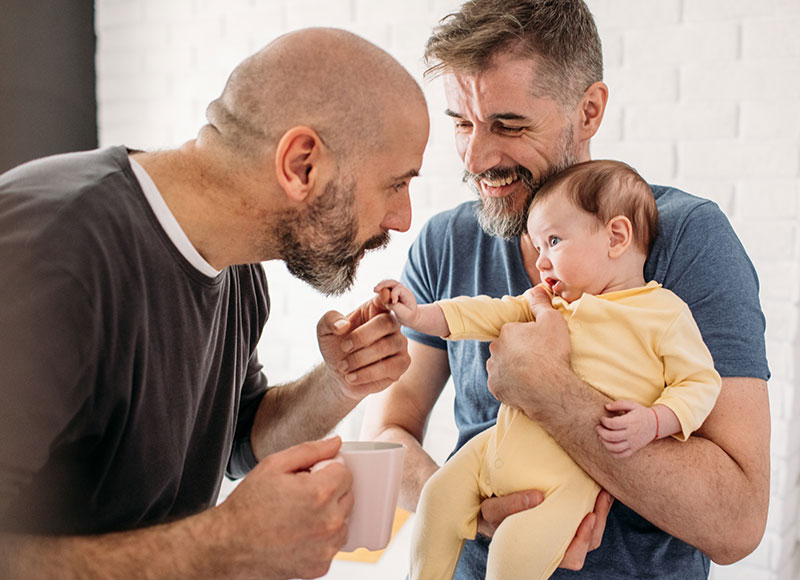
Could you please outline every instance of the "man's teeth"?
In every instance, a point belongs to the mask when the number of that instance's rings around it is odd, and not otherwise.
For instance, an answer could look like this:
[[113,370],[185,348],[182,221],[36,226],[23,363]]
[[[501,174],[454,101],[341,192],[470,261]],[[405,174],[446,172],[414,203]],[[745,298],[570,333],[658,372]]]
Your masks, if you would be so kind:
[[515,176],[509,176],[492,180],[485,178],[481,181],[486,185],[490,187],[501,187],[507,185],[511,183],[515,180]]

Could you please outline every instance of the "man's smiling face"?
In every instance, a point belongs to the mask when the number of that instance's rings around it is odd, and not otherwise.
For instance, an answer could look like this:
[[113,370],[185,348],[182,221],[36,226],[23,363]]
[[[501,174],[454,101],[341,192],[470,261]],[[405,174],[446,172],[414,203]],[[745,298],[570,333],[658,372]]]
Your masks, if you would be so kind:
[[517,237],[524,231],[527,209],[538,187],[551,175],[579,161],[573,141],[573,129],[569,115],[554,98],[534,95],[535,60],[501,52],[493,60],[492,67],[475,74],[450,73],[443,75],[448,114],[454,121],[456,147],[465,167],[464,180],[472,185],[481,200],[479,219],[481,225],[488,233],[505,238]]

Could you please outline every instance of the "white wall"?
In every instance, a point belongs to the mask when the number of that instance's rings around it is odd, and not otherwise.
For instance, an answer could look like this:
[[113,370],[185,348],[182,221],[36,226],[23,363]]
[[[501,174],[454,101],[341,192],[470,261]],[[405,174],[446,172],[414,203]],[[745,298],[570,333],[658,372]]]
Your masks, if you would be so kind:
[[[610,101],[603,127],[594,142],[593,157],[621,158],[633,164],[649,181],[674,185],[717,201],[728,215],[758,268],[762,284],[761,300],[768,319],[767,342],[771,369],[772,475],[770,515],[765,539],[753,555],[736,565],[714,569],[714,579],[787,579],[800,577],[800,554],[797,543],[800,454],[800,395],[798,321],[800,295],[800,53],[800,0],[588,0],[603,38]],[[99,125],[102,145],[122,143],[138,148],[164,148],[192,138],[202,123],[205,104],[219,94],[229,71],[240,60],[284,31],[315,25],[338,26],[362,35],[394,54],[418,79],[422,75],[421,52],[432,25],[461,2],[452,0],[97,0]],[[450,123],[444,117],[441,89],[436,82],[426,85],[433,124],[421,177],[412,184],[414,219],[410,233],[395,236],[389,250],[365,259],[356,289],[344,298],[324,299],[288,276],[280,264],[267,264],[274,308],[260,349],[272,382],[290,379],[310,368],[319,359],[314,338],[315,321],[328,309],[347,311],[367,298],[375,281],[398,275],[409,244],[428,216],[471,197],[459,182],[461,166],[453,147]],[[437,457],[443,457],[453,440],[448,401],[439,409],[427,443]],[[358,413],[340,428],[348,436],[357,432]],[[340,572],[340,577],[356,577],[354,572]]]

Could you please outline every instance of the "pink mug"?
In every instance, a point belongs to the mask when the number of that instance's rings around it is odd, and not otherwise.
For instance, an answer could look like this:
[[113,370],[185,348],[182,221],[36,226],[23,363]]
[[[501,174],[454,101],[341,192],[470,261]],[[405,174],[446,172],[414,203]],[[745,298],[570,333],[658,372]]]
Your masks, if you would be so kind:
[[[388,545],[391,535],[398,498],[406,448],[402,444],[374,441],[343,442],[335,461],[342,461],[353,475],[354,506],[348,522],[348,537],[341,551],[350,552],[360,547],[375,550],[383,549]],[[314,467],[321,468],[324,461]]]

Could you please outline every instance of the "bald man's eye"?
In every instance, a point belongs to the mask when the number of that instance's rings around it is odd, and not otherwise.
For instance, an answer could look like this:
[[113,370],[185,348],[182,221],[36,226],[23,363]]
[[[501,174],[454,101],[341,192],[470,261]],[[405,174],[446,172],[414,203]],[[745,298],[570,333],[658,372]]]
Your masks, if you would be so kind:
[[398,192],[404,189],[409,185],[409,181],[403,181],[393,185],[394,192]]

